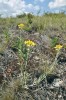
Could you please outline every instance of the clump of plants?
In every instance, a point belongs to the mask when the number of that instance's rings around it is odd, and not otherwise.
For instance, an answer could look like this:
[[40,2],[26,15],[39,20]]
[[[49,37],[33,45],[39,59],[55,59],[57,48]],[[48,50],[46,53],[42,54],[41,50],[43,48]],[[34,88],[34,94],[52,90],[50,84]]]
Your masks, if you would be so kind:
[[37,85],[43,80],[47,81],[46,80],[46,76],[54,72],[57,64],[58,60],[57,61],[59,54],[60,56],[61,50],[63,47],[63,45],[59,44],[54,47],[56,51],[56,55],[54,60],[51,65],[47,66],[48,65],[46,61],[46,65],[44,67],[44,73],[41,75],[40,76],[38,79],[35,79],[33,85]]
[[[27,85],[27,81],[28,77],[27,79],[28,74],[26,70],[28,59],[29,55],[31,51],[31,47],[36,45],[37,44],[30,40],[24,40],[20,35],[19,39],[18,52],[19,61],[18,59],[19,63],[20,67],[21,66],[20,70],[21,68],[21,79],[23,84],[23,88],[25,84],[25,87]],[[21,28],[19,27],[21,30],[22,28],[21,26]]]
[[[29,80],[30,75],[27,71],[26,68],[27,70],[28,59],[30,54],[33,47],[37,45],[36,44],[34,41],[30,40],[25,40],[21,35],[21,31],[23,30],[24,26],[24,24],[19,24],[18,26],[20,31],[17,43],[16,42],[16,46],[14,42],[13,48],[14,46],[17,50],[17,54],[18,62],[17,63],[19,67],[20,65],[20,71],[19,75],[16,76],[18,76],[15,80],[12,76],[8,76],[10,77],[10,80],[9,81],[5,80],[3,82],[2,89],[4,89],[4,91],[2,90],[1,92],[0,90],[1,94],[1,98],[3,98],[3,100],[12,100],[16,97],[14,97],[15,93],[15,91],[17,91],[20,86],[22,91],[22,89],[28,89],[27,81]],[[8,33],[5,33],[5,37],[7,41],[7,45],[9,41],[9,37],[10,37]],[[11,42],[11,37],[10,40]],[[5,88],[3,87],[6,86]],[[3,95],[4,93],[4,97]]]

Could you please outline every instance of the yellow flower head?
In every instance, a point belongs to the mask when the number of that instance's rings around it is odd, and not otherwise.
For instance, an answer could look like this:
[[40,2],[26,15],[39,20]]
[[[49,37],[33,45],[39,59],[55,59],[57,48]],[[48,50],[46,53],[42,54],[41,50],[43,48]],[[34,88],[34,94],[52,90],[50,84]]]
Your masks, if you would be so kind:
[[58,46],[57,44],[54,48],[57,50],[63,49],[62,48],[63,46],[59,44]]
[[28,40],[24,42],[27,47],[34,46],[36,45],[36,43],[30,40]]
[[19,29],[22,29],[26,26],[24,24],[20,24],[18,25]]

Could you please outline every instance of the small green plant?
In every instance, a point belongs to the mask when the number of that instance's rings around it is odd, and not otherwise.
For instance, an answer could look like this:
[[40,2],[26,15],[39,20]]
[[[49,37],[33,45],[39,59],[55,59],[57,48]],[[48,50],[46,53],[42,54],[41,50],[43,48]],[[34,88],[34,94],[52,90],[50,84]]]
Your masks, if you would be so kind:
[[8,34],[8,30],[4,30],[3,33],[5,37],[7,43],[7,45],[10,39],[9,36],[10,38],[9,32]]
[[53,39],[52,37],[51,43],[51,47],[54,47],[58,42],[58,37],[54,37]]

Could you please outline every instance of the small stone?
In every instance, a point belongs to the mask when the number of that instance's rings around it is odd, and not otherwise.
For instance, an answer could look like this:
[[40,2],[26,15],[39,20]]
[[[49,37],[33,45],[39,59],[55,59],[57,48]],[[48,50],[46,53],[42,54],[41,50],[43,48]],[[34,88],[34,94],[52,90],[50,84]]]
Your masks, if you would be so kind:
[[60,87],[63,83],[63,81],[59,79],[55,79],[53,83],[53,86],[56,87]]
[[61,98],[62,96],[63,95],[58,95],[58,98]]
[[35,56],[34,58],[35,60],[39,60],[41,59],[37,56]]

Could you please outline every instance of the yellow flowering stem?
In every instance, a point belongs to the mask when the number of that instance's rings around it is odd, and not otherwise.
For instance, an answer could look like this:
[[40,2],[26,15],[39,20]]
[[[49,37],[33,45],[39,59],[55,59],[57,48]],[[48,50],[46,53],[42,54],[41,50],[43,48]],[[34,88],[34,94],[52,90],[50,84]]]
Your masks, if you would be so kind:
[[[31,46],[35,46],[36,45],[33,41],[29,40],[27,40],[23,43],[26,45],[27,51],[27,57],[25,63],[25,69],[26,71],[26,67],[27,65],[28,59],[30,52],[30,48]],[[24,77],[26,77],[26,73],[24,71]],[[25,86],[26,84],[26,79],[24,78]]]

